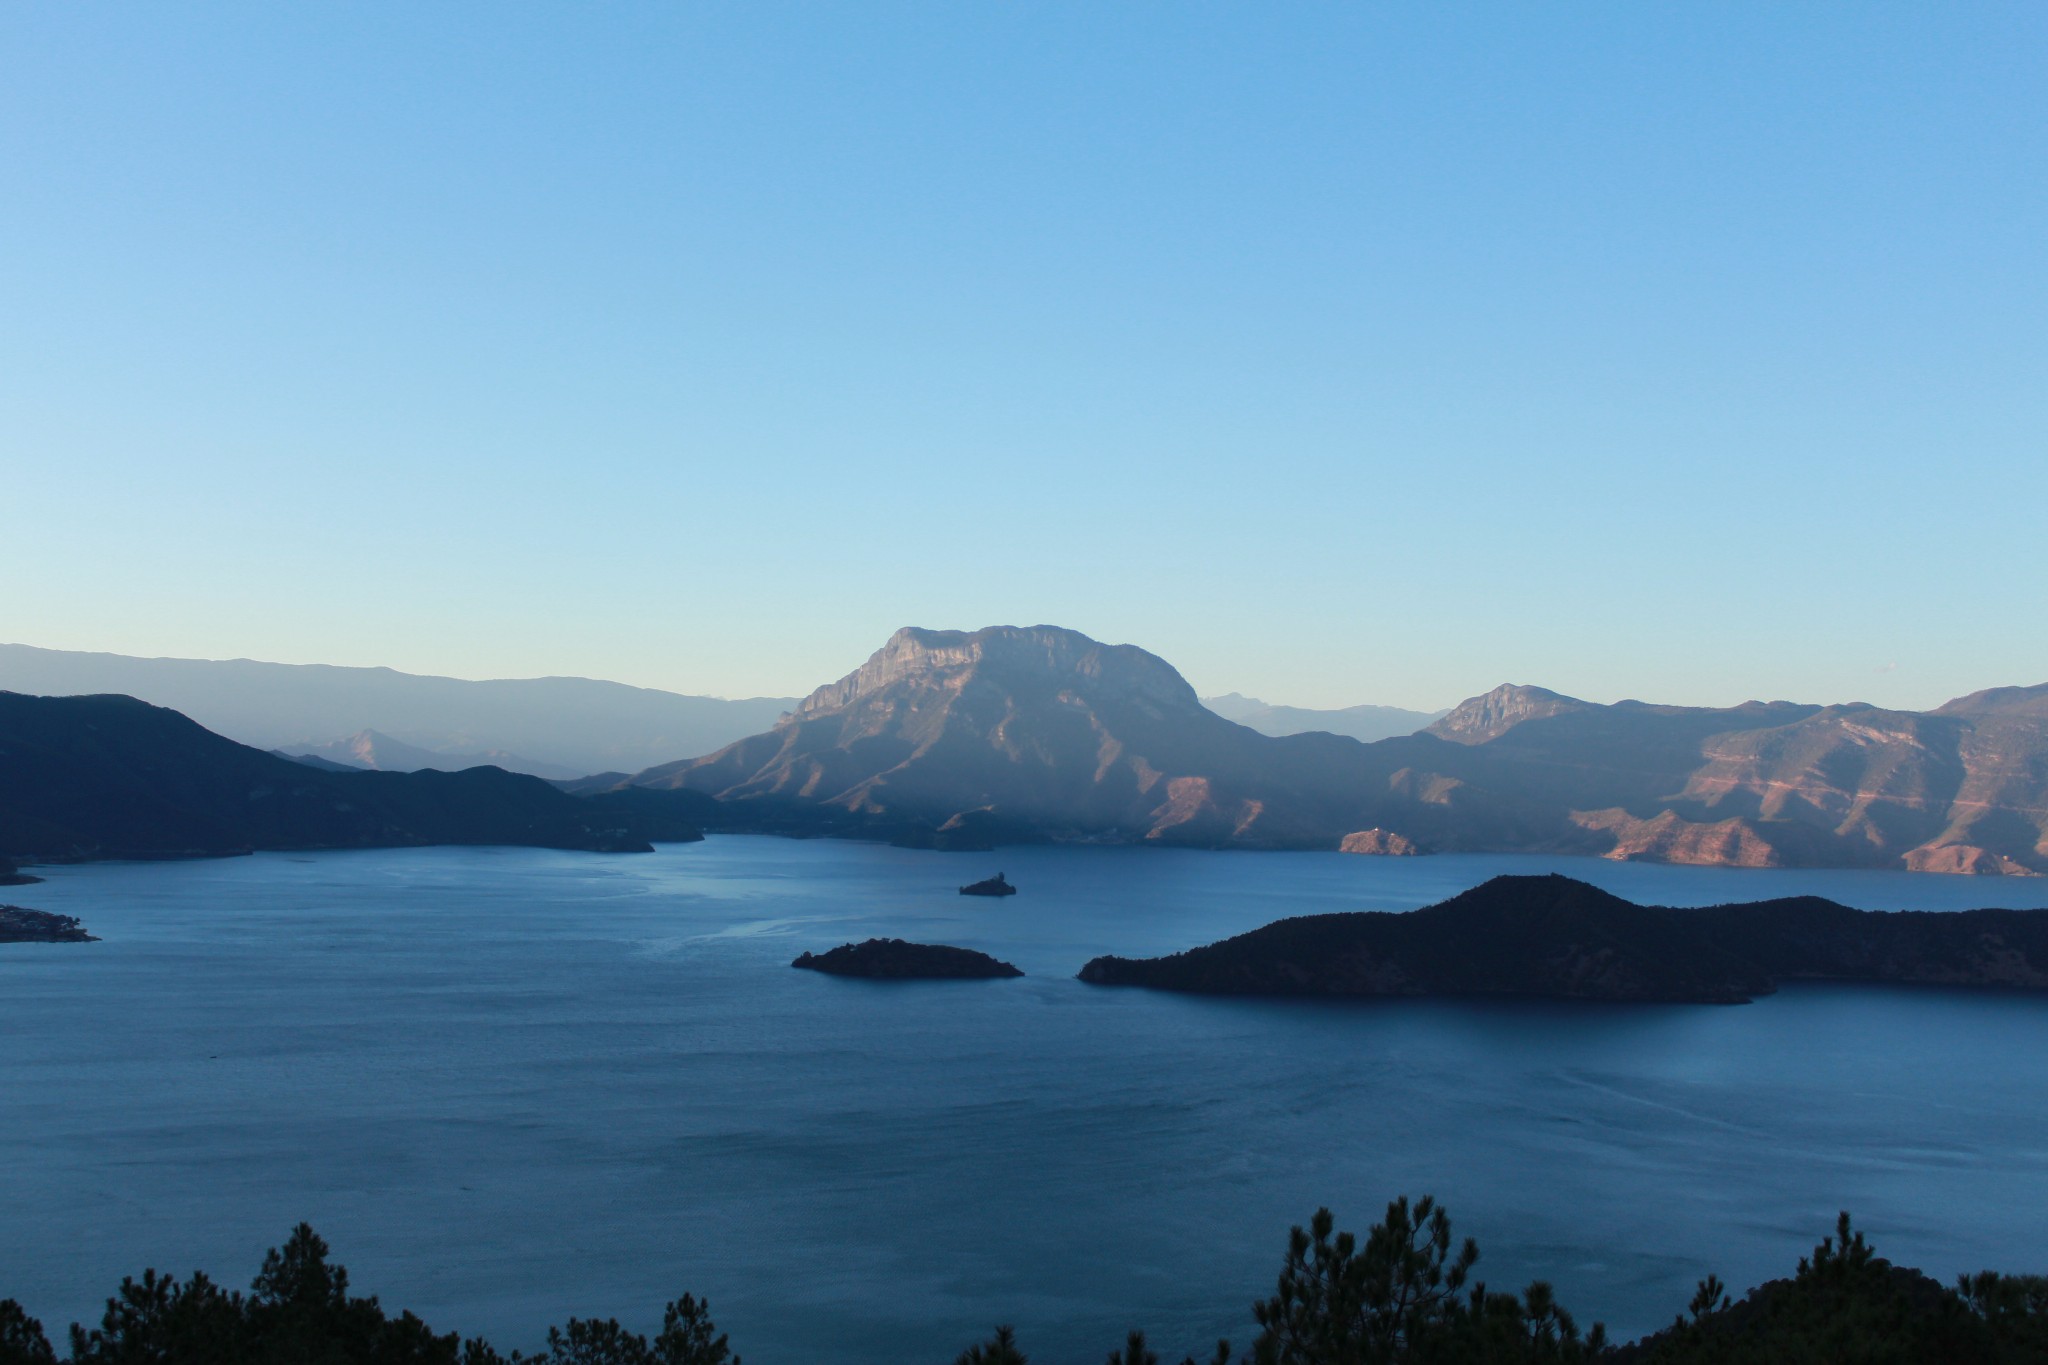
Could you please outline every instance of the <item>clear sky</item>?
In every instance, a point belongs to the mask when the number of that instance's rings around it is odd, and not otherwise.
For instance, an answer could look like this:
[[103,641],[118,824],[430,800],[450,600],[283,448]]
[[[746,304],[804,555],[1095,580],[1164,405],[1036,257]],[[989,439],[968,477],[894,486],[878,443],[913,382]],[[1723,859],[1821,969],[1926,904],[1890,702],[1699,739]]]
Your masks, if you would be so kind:
[[1055,622],[1162,653],[1206,693],[1233,689],[1289,703],[1444,705],[1508,679],[1589,696],[1728,704],[1752,696],[1930,705],[1969,689],[2048,677],[2048,5],[999,3],[901,5],[8,4],[0,16],[0,640],[114,652],[386,665],[469,677],[571,673],[725,695],[800,693],[853,667],[896,626]]

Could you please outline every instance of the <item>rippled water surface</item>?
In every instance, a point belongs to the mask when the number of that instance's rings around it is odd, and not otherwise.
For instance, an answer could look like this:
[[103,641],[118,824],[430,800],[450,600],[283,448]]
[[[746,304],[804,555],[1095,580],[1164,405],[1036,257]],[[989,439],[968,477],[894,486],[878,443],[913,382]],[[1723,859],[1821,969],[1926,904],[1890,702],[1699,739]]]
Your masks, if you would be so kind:
[[[1698,904],[1811,891],[1871,909],[2048,905],[2048,884],[1893,874],[1743,872],[1504,857],[1409,860],[1072,848],[952,856],[843,843],[727,837],[638,857],[442,849],[60,868],[7,900],[82,916],[104,943],[0,947],[0,1289],[59,1329],[147,1264],[244,1282],[296,1220],[313,1221],[364,1290],[449,1328],[530,1350],[550,1320],[614,1314],[643,1329],[683,1289],[705,1295],[749,1363],[944,1361],[998,1320],[1014,1322],[1036,1361],[1098,1361],[1131,1325],[1177,1355],[1247,1331],[1249,1300],[1270,1288],[1289,1227],[1325,1202],[1361,1230],[1394,1193],[1435,1191],[1480,1244],[1492,1284],[1551,1278],[1570,1307],[1630,1335],[1668,1321],[1708,1270],[1741,1287],[1784,1272],[1849,1207],[1885,1253],[1944,1277],[1979,1267],[2048,1270],[2048,1000],[2020,995],[1803,986],[1747,1007],[1615,1007],[1433,1001],[1336,1004],[1201,999],[1086,987],[1071,976],[1090,955],[1168,952],[1300,912],[1423,905],[1502,871],[1565,870],[1638,900]],[[1024,968],[1021,981],[881,984],[788,970],[795,953],[880,934],[983,948]],[[954,886],[1002,868],[1024,893],[1003,902],[959,898]]]

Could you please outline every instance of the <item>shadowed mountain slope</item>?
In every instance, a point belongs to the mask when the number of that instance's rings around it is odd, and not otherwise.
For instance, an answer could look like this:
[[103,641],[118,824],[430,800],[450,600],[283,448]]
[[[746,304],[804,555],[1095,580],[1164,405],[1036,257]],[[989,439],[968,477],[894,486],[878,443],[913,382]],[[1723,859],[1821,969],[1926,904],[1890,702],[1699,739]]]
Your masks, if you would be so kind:
[[608,851],[646,850],[651,839],[694,839],[696,830],[647,806],[596,805],[561,792],[540,779],[484,766],[457,773],[330,772],[247,747],[212,733],[179,713],[121,696],[46,698],[0,692],[0,854],[34,860],[211,855],[262,849],[375,847],[435,844],[508,844]]

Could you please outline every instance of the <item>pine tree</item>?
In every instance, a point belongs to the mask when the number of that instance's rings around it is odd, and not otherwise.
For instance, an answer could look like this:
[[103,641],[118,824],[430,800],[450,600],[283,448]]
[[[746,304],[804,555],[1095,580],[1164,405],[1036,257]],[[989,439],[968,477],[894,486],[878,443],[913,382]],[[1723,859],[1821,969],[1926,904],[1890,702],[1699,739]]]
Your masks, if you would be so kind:
[[955,1365],[1028,1365],[1028,1359],[1016,1346],[1014,1329],[1006,1324],[996,1328],[992,1339],[988,1342],[971,1347],[956,1358]]
[[1159,1357],[1147,1347],[1145,1335],[1141,1330],[1132,1330],[1129,1334],[1124,1349],[1110,1352],[1106,1365],[1159,1365]]
[[[30,1316],[16,1300],[0,1300],[0,1365],[55,1365],[55,1356],[40,1321]],[[0,860],[0,871],[7,870],[4,860]]]
[[654,1359],[661,1365],[741,1365],[741,1359],[730,1352],[726,1334],[717,1332],[709,1314],[707,1301],[699,1300],[687,1293],[666,1306],[662,1331],[653,1342]]

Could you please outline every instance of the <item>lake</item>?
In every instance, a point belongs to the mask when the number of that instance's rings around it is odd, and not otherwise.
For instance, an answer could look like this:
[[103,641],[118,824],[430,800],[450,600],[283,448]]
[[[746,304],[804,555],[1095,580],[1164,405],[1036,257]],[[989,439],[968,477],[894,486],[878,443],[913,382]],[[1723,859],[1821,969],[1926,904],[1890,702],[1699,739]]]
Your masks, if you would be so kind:
[[[1425,905],[1501,872],[1564,871],[1636,900],[1689,905],[1812,892],[1866,908],[2048,907],[2048,880],[1698,869],[1517,856],[1406,859],[1069,847],[968,855],[732,835],[635,857],[508,849],[429,849],[52,868],[5,900],[82,917],[101,944],[0,946],[0,1287],[58,1333],[146,1265],[243,1284],[298,1220],[312,1221],[363,1292],[512,1350],[574,1313],[652,1329],[667,1298],[699,1293],[748,1362],[946,1362],[998,1322],[1013,1322],[1035,1362],[1098,1361],[1137,1325],[1170,1357],[1249,1337],[1250,1301],[1270,1291],[1289,1229],[1325,1203],[1360,1233],[1397,1193],[1436,1193],[1483,1250],[1479,1273],[1497,1288],[1550,1278],[1574,1313],[1628,1337],[1668,1323],[1708,1271],[1740,1289],[1790,1271],[1846,1207],[1884,1254],[1944,1278],[1982,1268],[2048,1271],[2048,997],[1810,984],[1740,1007],[1425,1001],[1338,1003],[1203,999],[1081,985],[1072,974],[1094,954],[1151,955],[1217,939],[1293,913]],[[1023,967],[1021,981],[875,984],[789,970],[795,954],[880,934],[980,948]],[[1003,901],[959,897],[955,886],[1003,870],[1023,893]]]

